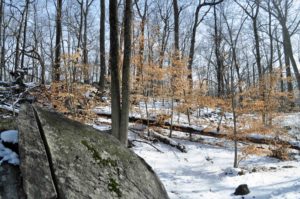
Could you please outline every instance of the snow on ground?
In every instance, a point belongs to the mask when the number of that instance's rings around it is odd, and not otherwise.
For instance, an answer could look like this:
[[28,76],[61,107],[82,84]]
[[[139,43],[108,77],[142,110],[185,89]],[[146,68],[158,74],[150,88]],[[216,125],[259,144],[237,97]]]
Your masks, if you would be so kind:
[[10,105],[4,104],[0,104],[0,108],[6,110],[17,113],[19,113],[19,109]]
[[298,113],[289,113],[279,116],[274,119],[275,124],[277,124],[285,128],[288,132],[288,133],[292,138],[293,139],[288,142],[292,145],[296,146],[300,146],[300,112],[296,112]]
[[[239,169],[233,169],[233,143],[224,139],[203,136],[193,135],[193,140],[198,140],[201,142],[192,142],[181,139],[173,139],[186,146],[188,153],[182,153],[175,148],[166,145],[161,143],[151,143],[164,153],[161,153],[151,146],[147,144],[139,142],[132,142],[136,146],[131,149],[144,159],[155,171],[165,186],[171,199],[242,199],[244,197],[233,195],[236,188],[241,184],[247,184],[250,190],[250,194],[244,196],[245,199],[300,199],[300,153],[294,157],[297,159],[290,161],[280,161],[273,158],[253,155],[248,157],[240,163]],[[191,124],[196,128],[204,128],[212,125],[216,125],[220,119],[219,111],[207,108],[197,110],[191,114]],[[299,143],[300,137],[300,113],[295,113],[275,118],[275,123],[286,128],[295,138],[292,142]],[[169,113],[169,107],[167,103],[164,107],[160,102],[157,103],[149,103],[147,108],[153,116],[162,113]],[[140,117],[146,117],[145,106],[142,102],[139,108],[136,107],[130,115]],[[181,113],[179,120],[177,112],[174,115],[174,122],[179,123],[183,126],[188,125],[187,115]],[[222,125],[230,126],[232,122],[232,113],[225,113],[225,117],[222,121]],[[102,118],[98,118],[98,124],[105,125],[100,129],[105,129],[109,128],[110,119]],[[189,137],[185,133],[173,131],[173,135],[178,138]],[[97,108],[98,112],[110,113],[110,107]],[[136,134],[129,132],[129,139],[134,140],[140,139]],[[253,133],[248,136],[257,137],[261,135]],[[244,144],[238,143],[239,148]],[[131,128],[137,124],[130,124]],[[252,118],[256,116],[252,115],[248,116]],[[272,138],[267,136],[261,138]],[[268,147],[263,145],[260,147]]]
[[18,143],[18,131],[14,130],[9,130],[1,132],[0,137],[2,141],[6,142],[13,143],[13,144]]
[[288,130],[289,134],[295,136],[296,139],[299,140],[300,140],[300,114],[299,112],[297,113],[292,113],[286,114],[282,116],[275,118],[275,123],[279,124],[279,125],[284,127]]
[[100,131],[106,131],[111,129],[111,126],[105,125],[101,125],[89,124],[87,125],[92,125],[92,127]]
[[[174,148],[159,143],[154,145],[165,153],[158,152],[153,148],[146,144],[136,142],[133,151],[146,160],[151,165],[158,175],[168,191],[170,198],[175,199],[234,199],[241,198],[241,196],[234,196],[233,193],[238,185],[243,184],[248,184],[251,193],[244,197],[245,199],[249,198],[264,199],[271,198],[275,199],[284,198],[295,199],[300,198],[300,166],[298,161],[280,162],[276,159],[265,157],[252,156],[245,161],[241,163],[240,167],[245,169],[245,175],[233,175],[227,174],[233,164],[233,150],[181,140],[175,140],[187,146],[188,153],[182,153]],[[251,172],[256,168],[257,172]]]
[[[182,153],[172,147],[159,143],[154,145],[164,153],[159,153],[152,147],[146,144],[136,142],[133,151],[146,160],[151,165],[158,175],[165,186],[171,199],[239,199],[243,197],[233,195],[236,188],[241,184],[247,184],[250,190],[250,194],[244,196],[245,199],[300,199],[300,154],[296,155],[294,161],[280,161],[273,158],[253,155],[242,161],[239,166],[242,169],[236,170],[233,169],[233,146],[232,142],[221,139],[199,136],[203,139],[202,143],[190,142],[180,139],[174,139],[178,142],[186,146],[188,153]],[[290,134],[296,135],[295,137],[299,136],[300,122],[300,113],[294,113],[274,120],[282,126],[287,126]],[[201,114],[217,120],[217,116],[213,110],[203,109]],[[182,133],[174,131],[173,134],[178,137],[182,137]],[[213,144],[224,143],[222,148]],[[138,139],[136,135],[130,134],[131,138]],[[244,175],[236,174],[243,169]],[[227,113],[227,118],[231,115]],[[209,145],[203,143],[210,143]]]
[[1,131],[0,138],[0,165],[4,162],[6,161],[7,162],[10,164],[17,165],[20,163],[18,154],[11,150],[12,149],[7,148],[3,145],[2,141],[9,143],[13,143],[14,144],[18,143],[18,132],[15,130],[10,130],[2,132]]
[[19,165],[20,161],[19,163],[19,158],[18,154],[17,154],[13,151],[11,149],[7,148],[0,142],[0,166],[3,162],[7,161],[9,164],[18,165]]
[[[205,107],[197,110],[191,113],[190,117],[190,125],[188,120],[188,116],[184,113],[179,113],[174,110],[173,120],[173,124],[177,124],[185,126],[191,126],[193,124],[192,126],[197,127],[201,129],[209,127],[216,127],[219,122],[221,118],[219,109],[213,109]],[[147,107],[150,119],[157,119],[161,115],[166,115],[165,121],[170,123],[171,119],[170,117],[171,113],[170,105],[166,100],[164,103],[160,101],[153,102],[147,103]],[[146,110],[144,102],[140,102],[140,104],[136,106],[131,107],[129,115],[130,117],[143,118],[147,118]],[[95,108],[94,107],[94,112],[100,114],[111,114],[111,106],[100,106]],[[232,126],[232,113],[224,113],[225,116],[220,123],[228,126]],[[176,106],[176,102],[175,104],[174,106]]]

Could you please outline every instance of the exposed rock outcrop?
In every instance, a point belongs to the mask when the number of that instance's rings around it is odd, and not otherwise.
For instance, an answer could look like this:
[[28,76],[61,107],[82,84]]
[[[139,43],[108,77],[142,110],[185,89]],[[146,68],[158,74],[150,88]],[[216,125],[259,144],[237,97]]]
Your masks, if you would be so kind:
[[0,198],[3,199],[25,199],[25,197],[23,191],[21,187],[20,181],[20,171],[18,167],[18,166],[11,165],[6,163],[3,163],[0,167]]
[[18,117],[19,141],[20,168],[23,179],[23,188],[26,194],[27,198],[39,198],[48,199],[57,198],[57,195],[52,178],[49,164],[47,154],[45,148],[44,143],[41,136],[32,107],[28,105],[27,106],[23,105],[21,109],[20,113]]
[[[31,106],[22,107],[19,122],[19,127],[26,123],[29,129],[29,125],[39,132],[39,137],[36,132],[35,136],[31,135],[33,131],[20,130],[20,139],[32,139],[36,143],[38,138],[44,145],[48,163],[42,166],[50,169],[50,178],[54,185],[54,192],[58,195],[53,194],[43,198],[75,199],[82,198],[102,198],[109,199],[113,198],[142,199],[164,199],[169,197],[164,187],[149,165],[142,159],[125,147],[117,140],[107,133],[100,132],[90,127],[66,118],[59,114],[54,112],[44,110],[35,106],[32,110]],[[20,150],[21,160],[21,172],[30,170],[35,173],[36,178],[49,178],[49,172],[37,170],[31,166],[35,163],[37,165],[41,163],[33,160],[25,161],[28,155],[31,156],[42,155],[39,153],[22,155]],[[35,120],[36,124],[27,124],[32,117],[32,113],[35,113]],[[20,146],[28,144],[20,140]],[[30,198],[40,198],[42,197],[27,197]],[[26,182],[26,176],[24,176],[24,182]],[[26,146],[20,149],[25,150]],[[37,181],[32,181],[32,183],[37,183]],[[25,190],[26,194],[30,190]],[[30,110],[34,112],[29,114]],[[42,187],[39,191],[43,191]]]
[[17,125],[15,121],[15,118],[0,118],[0,131],[2,131],[12,129],[16,129]]

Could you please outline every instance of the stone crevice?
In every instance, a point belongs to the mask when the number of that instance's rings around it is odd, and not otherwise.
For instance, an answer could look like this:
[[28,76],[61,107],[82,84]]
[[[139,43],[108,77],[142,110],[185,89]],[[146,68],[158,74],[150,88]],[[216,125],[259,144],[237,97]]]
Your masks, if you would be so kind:
[[32,107],[34,114],[35,119],[41,136],[43,144],[44,144],[47,157],[49,164],[50,171],[54,186],[57,194],[57,198],[55,199],[60,199],[59,194],[58,184],[57,181],[54,168],[52,159],[50,150],[45,134],[40,120],[36,111],[34,107]]

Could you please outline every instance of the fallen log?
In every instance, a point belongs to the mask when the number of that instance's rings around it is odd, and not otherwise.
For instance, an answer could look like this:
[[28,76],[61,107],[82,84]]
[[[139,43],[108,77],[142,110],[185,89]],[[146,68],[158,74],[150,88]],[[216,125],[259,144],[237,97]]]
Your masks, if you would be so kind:
[[[186,153],[186,148],[185,146],[181,144],[176,142],[170,138],[161,134],[160,133],[162,132],[156,133],[154,130],[150,129],[149,130],[149,136],[144,135],[144,133],[142,132],[138,132],[135,130],[131,128],[129,130],[134,133],[139,135],[141,138],[152,142],[155,143],[159,141],[163,143],[171,146],[176,148],[180,151]],[[135,141],[133,140],[132,140],[130,141]],[[148,144],[149,143],[145,142],[146,143]]]
[[0,105],[0,109],[2,109],[6,111],[11,112],[15,114],[16,112],[18,114],[19,113],[19,109],[15,107],[12,105],[5,103],[1,104]]
[[6,82],[0,81],[0,86],[8,87],[12,84],[10,82]]
[[158,151],[158,152],[163,153],[165,153],[159,149],[152,144],[146,141],[138,140],[134,140],[136,139],[132,140],[129,141],[133,142],[137,142],[144,143],[149,145]]
[[159,141],[176,148],[180,151],[184,153],[188,152],[187,151],[185,146],[181,144],[176,142],[168,137],[160,134],[156,132],[151,129],[150,130],[150,135],[155,138],[159,140]]
[[[226,134],[216,130],[196,127],[190,126],[186,126],[174,124],[173,123],[172,128],[173,130],[198,135],[213,137],[218,138],[222,138],[230,140],[234,140],[233,136]],[[170,129],[170,123],[166,122],[162,124],[157,121],[153,119],[148,120],[144,118],[139,118],[134,116],[130,116],[129,119],[130,122],[137,122],[141,123],[145,125],[149,124],[149,127],[153,126],[160,127],[166,129]],[[272,145],[274,144],[274,138],[266,138],[268,137],[259,138],[251,136],[239,136],[241,137],[237,137],[237,141],[244,142],[249,142],[257,144],[261,144]],[[295,143],[278,139],[275,144],[278,144],[287,146],[292,149],[299,150],[300,150],[300,143]],[[112,114],[108,113],[97,113],[98,117],[99,116],[110,118]]]

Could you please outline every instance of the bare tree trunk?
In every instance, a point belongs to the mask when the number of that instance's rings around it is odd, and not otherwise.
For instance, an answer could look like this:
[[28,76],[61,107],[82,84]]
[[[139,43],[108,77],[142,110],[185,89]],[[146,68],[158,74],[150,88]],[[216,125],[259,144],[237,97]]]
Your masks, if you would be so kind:
[[[255,13],[251,18],[252,18],[253,31],[255,44],[255,55],[258,72],[259,80],[258,78],[259,87],[259,91],[261,99],[265,102],[265,97],[266,99],[265,92],[266,88],[265,87],[264,72],[263,68],[261,64],[260,42],[259,34],[258,31],[257,22],[259,10],[259,1],[255,1],[256,6]],[[266,118],[265,111],[263,111],[262,114],[262,121],[265,125],[266,123]]]
[[[179,37],[179,11],[178,4],[177,0],[173,0],[173,4],[174,20],[174,54],[173,67],[177,67],[175,63],[180,60]],[[174,106],[174,97],[175,89],[174,83],[175,75],[172,75],[171,80],[171,93],[172,91],[171,98],[171,120],[169,136],[170,138],[172,135],[173,118]]]
[[112,135],[119,139],[120,132],[120,109],[121,111],[120,102],[120,87],[119,72],[118,68],[119,64],[119,38],[118,33],[119,35],[118,24],[118,4],[117,0],[110,0],[109,4],[109,8],[110,34],[110,59],[109,59],[111,74],[111,101],[112,123]]
[[217,93],[218,97],[221,97],[224,93],[224,68],[223,59],[220,51],[221,47],[221,32],[219,28],[218,27],[217,21],[216,6],[214,6],[214,35],[215,51],[215,55],[217,62],[217,83],[218,88],[217,89]]
[[23,26],[26,10],[26,6],[23,11],[21,13],[21,20],[19,26],[19,28],[16,35],[16,40],[15,57],[14,66],[14,70],[15,72],[18,68],[20,63],[20,46],[21,34]]
[[56,15],[56,34],[55,51],[55,58],[53,68],[53,81],[59,81],[60,79],[60,71],[61,53],[61,43],[62,23],[61,25],[62,17],[62,0],[57,0]]
[[125,10],[124,19],[125,17],[124,26],[124,54],[122,78],[122,102],[120,130],[120,141],[126,146],[127,146],[128,136],[128,130],[129,114],[129,110],[130,98],[129,100],[130,92],[130,71],[131,55],[131,51],[132,29],[132,0],[126,0],[125,3]]
[[[2,26],[4,11],[3,7],[4,3],[3,5],[3,0],[1,0],[0,3],[0,51],[1,49],[0,54],[0,58],[1,56],[0,60],[2,60],[2,41],[4,38],[2,32]],[[4,80],[3,79],[4,67],[1,63],[0,68],[0,81]]]
[[21,68],[25,67],[24,66],[24,56],[25,56],[24,52],[26,47],[27,31],[28,16],[29,4],[30,3],[29,0],[26,0],[26,3],[24,13],[25,11],[24,15],[25,13],[24,23],[23,38],[22,52],[23,51],[21,58]]
[[234,141],[234,162],[233,167],[236,168],[238,167],[238,154],[237,137],[237,122],[236,105],[236,99],[235,101],[236,94],[235,96],[234,80],[233,63],[232,63],[230,68],[231,84],[231,105],[233,116],[233,121],[234,129],[233,127]]
[[[255,47],[256,57],[255,55],[258,72],[260,82],[261,81],[263,76],[263,70],[261,64],[260,46],[258,31],[257,24],[257,22],[256,17],[254,21],[253,19],[253,30],[255,43]],[[262,86],[261,84],[260,87]]]
[[100,26],[100,66],[101,70],[100,72],[99,89],[100,93],[102,94],[104,90],[105,84],[106,65],[105,62],[105,0],[101,0],[101,9]]
[[[52,68],[52,73],[50,77],[50,79],[54,79],[54,70],[53,65],[54,67],[55,58],[53,49],[55,49],[54,43],[53,39],[54,41],[54,37],[55,33],[54,35],[55,29],[53,28],[52,30],[52,22],[51,24],[52,19],[51,19],[48,7],[48,1],[46,1],[46,7],[47,19],[48,19],[47,21],[47,25],[49,33],[49,44],[51,51],[50,49],[49,55],[51,62],[50,61]],[[45,49],[41,49],[42,51]],[[52,9],[51,7],[50,9]]]
[[[84,79],[84,83],[89,83],[89,63],[88,58],[87,41],[87,21],[88,9],[87,5],[86,5],[86,9],[84,13],[84,23],[83,40],[83,71]],[[86,1],[86,4],[87,4],[88,1]]]
[[289,53],[287,45],[286,36],[283,35],[283,40],[284,56],[286,70],[287,82],[288,91],[291,96],[289,97],[293,98],[293,87],[291,79],[292,75],[290,65],[290,60]]
[[196,40],[196,35],[197,29],[201,22],[203,21],[204,17],[208,12],[205,13],[203,17],[199,21],[199,13],[201,8],[205,6],[214,6],[224,1],[222,0],[218,0],[220,1],[215,1],[211,3],[206,2],[200,3],[203,1],[199,1],[199,3],[196,9],[194,17],[195,17],[192,30],[192,33],[190,47],[188,64],[188,68],[189,72],[188,77],[190,85],[190,90],[192,89],[193,85],[192,71],[192,67],[194,59],[195,44]]
[[[269,27],[268,33],[270,45],[270,54],[269,63],[268,68],[269,66],[270,77],[272,74],[273,70],[274,54],[274,45],[272,31],[272,15],[269,11],[268,15],[269,19],[268,29]],[[268,6],[270,10],[270,3],[268,3]]]
[[41,84],[45,84],[45,72],[46,66],[43,58],[41,57],[44,57],[42,53],[43,46],[41,42],[40,48],[41,50],[41,56],[39,58],[39,62],[41,66],[41,70],[40,74],[41,80]]
[[168,30],[169,28],[169,22],[168,18],[164,18],[163,20],[164,24],[163,32],[161,40],[162,41],[161,44],[159,55],[159,67],[162,68],[163,66],[164,58],[167,45],[169,36],[170,35],[170,31]]
[[5,57],[6,52],[5,48],[6,34],[6,27],[3,27],[2,34],[2,41],[1,40],[0,42],[2,42],[1,48],[1,57],[0,62],[2,70],[3,80],[6,81],[6,70],[5,72],[6,68]]
[[[234,67],[236,71],[238,80],[238,84],[239,92],[242,93],[243,91],[242,85],[241,84],[241,80],[240,67],[238,61],[237,50],[236,45],[237,47],[237,42],[244,23],[246,19],[247,18],[242,19],[240,26],[234,38],[233,37],[233,29],[229,24],[226,16],[223,12],[223,17],[225,21],[228,30],[229,38],[229,42],[227,39],[227,41],[231,47],[232,53],[232,59]],[[239,99],[241,102],[243,99],[243,97],[241,95]]]
[[190,84],[190,90],[192,90],[193,86],[192,69],[193,62],[194,58],[194,54],[196,38],[196,33],[198,25],[198,21],[199,13],[201,7],[198,5],[196,9],[194,23],[192,31],[192,34],[190,48],[189,54],[188,67],[189,72],[188,77]]
[[94,0],[86,0],[85,3],[85,8],[83,12],[84,22],[83,42],[83,66],[84,70],[83,71],[84,79],[84,83],[89,83],[89,67],[90,69],[88,58],[87,40],[87,35],[88,33],[87,28],[88,24],[88,19],[89,9],[92,4]]
[[146,20],[148,5],[148,1],[146,0],[144,3],[143,13],[142,13],[137,0],[135,0],[135,4],[138,12],[137,12],[141,20],[139,27],[140,27],[139,44],[139,50],[138,52],[139,58],[137,70],[137,76],[140,77],[136,80],[139,82],[139,81],[143,81],[143,76],[144,60],[145,38],[145,30]]
[[284,45],[286,45],[286,47],[287,53],[292,64],[293,69],[296,79],[299,92],[300,90],[300,75],[297,64],[293,55],[293,51],[291,41],[289,32],[287,28],[287,27],[284,26],[283,29]]
[[[271,14],[277,18],[282,28],[282,33],[284,50],[286,66],[286,74],[288,78],[288,90],[290,92],[290,96],[292,99],[293,95],[293,90],[292,83],[289,79],[291,79],[291,77],[290,60],[292,63],[292,65],[298,86],[298,90],[300,90],[300,76],[298,68],[295,60],[293,55],[293,51],[291,41],[291,34],[288,29],[290,25],[286,24],[288,23],[289,16],[290,18],[289,12],[293,5],[293,1],[278,1],[272,0],[269,4],[269,8],[272,4],[272,9],[267,10],[272,13]],[[292,19],[296,21],[298,19]],[[300,24],[298,23],[297,27]]]
[[[80,6],[80,14],[79,29],[77,35],[77,46],[76,53],[79,53],[81,47],[82,37],[83,20],[83,0],[80,1],[78,0],[77,1]],[[77,57],[73,68],[72,71],[73,74],[72,75],[73,82],[76,82],[76,79],[77,69],[75,65],[77,65],[79,63],[79,59]]]
[[174,41],[175,53],[176,59],[179,59],[179,11],[178,4],[177,0],[173,0],[174,19]]
[[277,31],[275,31],[276,43],[277,53],[279,62],[280,74],[280,91],[283,92],[285,91],[284,87],[283,76],[283,70],[282,57],[281,48],[279,44],[279,40],[278,42],[279,39],[277,33]]
[[173,123],[174,109],[174,100],[172,96],[171,99],[171,117],[170,126],[169,137],[171,138],[172,137],[173,127]]

